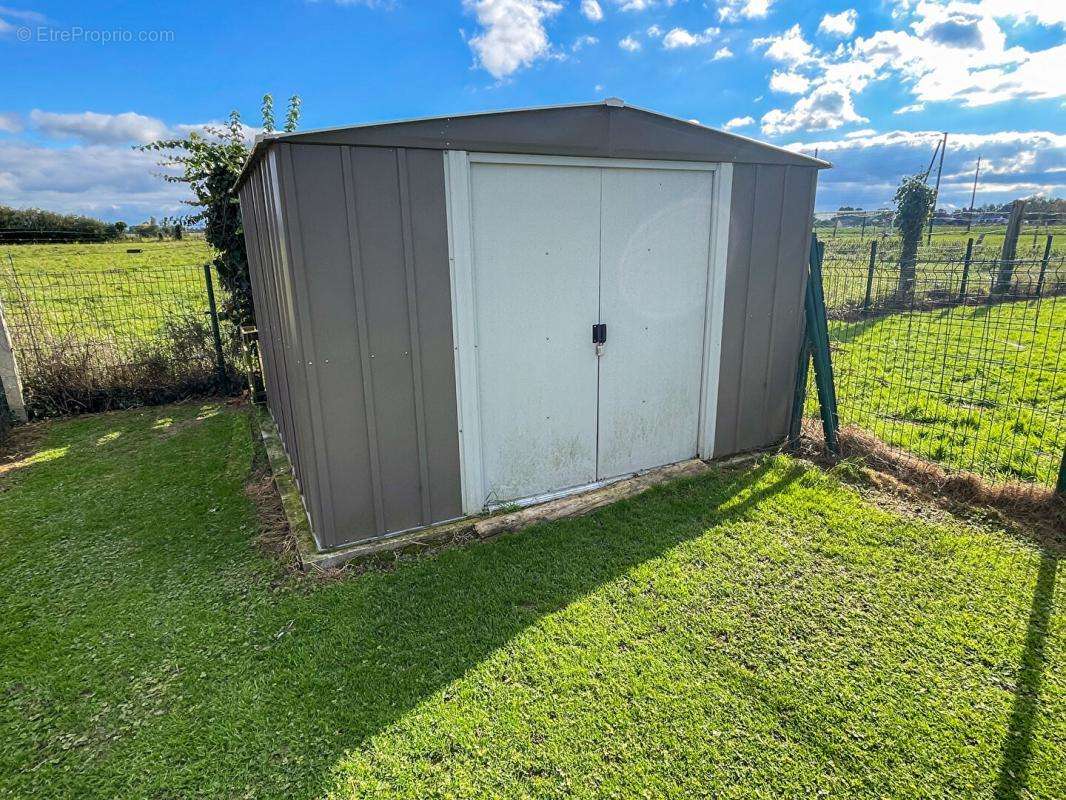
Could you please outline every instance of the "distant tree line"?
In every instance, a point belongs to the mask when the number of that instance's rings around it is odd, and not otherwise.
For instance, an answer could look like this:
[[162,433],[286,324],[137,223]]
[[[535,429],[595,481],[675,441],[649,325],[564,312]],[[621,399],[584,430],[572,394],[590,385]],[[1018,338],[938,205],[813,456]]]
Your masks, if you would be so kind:
[[18,209],[0,205],[0,241],[71,241],[75,242],[106,241],[121,238],[126,228],[125,223],[110,223],[90,217],[71,214],[63,214],[35,208]]
[[108,222],[81,215],[63,214],[35,208],[19,209],[0,205],[0,242],[28,243],[33,242],[101,242],[114,241],[133,236],[143,239],[183,239],[184,219],[163,217],[158,223],[154,216],[137,225],[129,226],[124,221]]

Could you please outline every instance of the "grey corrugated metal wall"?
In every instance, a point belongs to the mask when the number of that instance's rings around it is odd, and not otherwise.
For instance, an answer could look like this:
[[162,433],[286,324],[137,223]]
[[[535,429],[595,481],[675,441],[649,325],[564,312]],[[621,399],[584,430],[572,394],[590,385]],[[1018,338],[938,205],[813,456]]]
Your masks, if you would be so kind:
[[733,170],[727,275],[714,455],[718,457],[778,443],[786,436],[803,325],[802,304],[817,173],[815,168],[798,166],[735,164]]
[[240,188],[268,390],[268,403],[289,450],[316,536],[324,547],[450,519],[460,515],[458,436],[442,153],[427,150],[279,144]]

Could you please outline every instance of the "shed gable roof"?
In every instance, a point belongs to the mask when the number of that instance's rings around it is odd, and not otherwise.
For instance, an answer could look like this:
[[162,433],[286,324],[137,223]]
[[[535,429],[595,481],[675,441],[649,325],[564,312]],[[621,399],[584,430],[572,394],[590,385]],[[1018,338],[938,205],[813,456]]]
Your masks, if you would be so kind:
[[618,100],[610,99],[599,103],[476,113],[324,129],[284,134],[268,134],[258,139],[237,185],[260,155],[274,140],[292,143],[424,148],[510,153],[791,165],[824,168],[830,163],[769,144],[625,104]]

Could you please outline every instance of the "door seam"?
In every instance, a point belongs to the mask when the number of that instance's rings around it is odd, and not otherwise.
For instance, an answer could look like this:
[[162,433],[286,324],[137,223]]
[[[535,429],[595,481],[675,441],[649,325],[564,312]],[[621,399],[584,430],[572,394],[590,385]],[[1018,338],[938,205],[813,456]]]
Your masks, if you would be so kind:
[[[598,219],[599,223],[598,240],[598,263],[596,323],[603,323],[602,293],[603,283],[603,262],[604,244],[603,240],[604,202],[603,192],[605,168],[599,167],[599,208]],[[601,358],[598,354],[595,359],[596,369],[595,437],[595,465],[594,480],[601,480],[600,449],[600,432],[602,380]]]

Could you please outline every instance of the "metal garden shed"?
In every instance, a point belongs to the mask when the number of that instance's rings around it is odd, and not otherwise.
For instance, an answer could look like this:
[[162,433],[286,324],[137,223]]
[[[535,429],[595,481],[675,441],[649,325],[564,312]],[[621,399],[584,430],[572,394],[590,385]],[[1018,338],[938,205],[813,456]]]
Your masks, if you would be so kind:
[[544,499],[693,457],[718,457],[779,443],[786,435],[802,332],[802,302],[817,173],[827,162],[610,100],[601,103],[412,120],[260,137],[238,181],[269,405],[291,459],[317,543],[322,549],[389,536],[500,506]]

